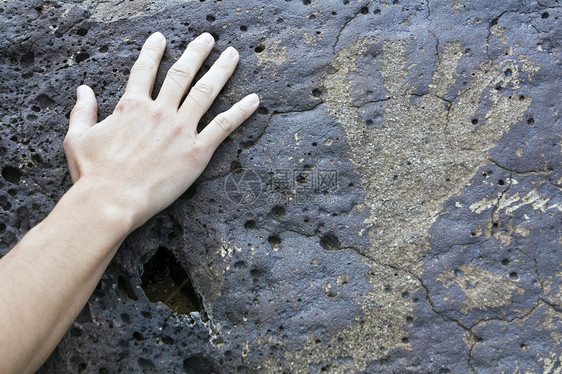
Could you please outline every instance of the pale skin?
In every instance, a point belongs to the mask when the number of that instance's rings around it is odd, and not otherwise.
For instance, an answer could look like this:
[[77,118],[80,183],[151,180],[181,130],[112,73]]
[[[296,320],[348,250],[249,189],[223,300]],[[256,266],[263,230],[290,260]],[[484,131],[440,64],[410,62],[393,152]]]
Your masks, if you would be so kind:
[[[125,92],[111,115],[97,124],[97,104],[93,91],[87,86],[78,87],[76,104],[71,113],[69,127],[64,144],[73,184],[45,220],[29,231],[21,241],[0,260],[0,373],[34,373],[51,353],[86,303],[106,268],[126,236],[177,199],[201,174],[218,145],[257,109],[260,100],[256,94],[248,95],[227,111],[219,115],[198,134],[197,125],[235,69],[239,59],[237,51],[231,47],[225,50],[209,71],[189,90],[194,76],[214,46],[214,38],[206,32],[189,44],[185,52],[169,71],[156,99],[150,98],[158,66],[166,44],[164,36],[155,32],[145,43],[131,71]],[[188,94],[180,107],[180,101]]]

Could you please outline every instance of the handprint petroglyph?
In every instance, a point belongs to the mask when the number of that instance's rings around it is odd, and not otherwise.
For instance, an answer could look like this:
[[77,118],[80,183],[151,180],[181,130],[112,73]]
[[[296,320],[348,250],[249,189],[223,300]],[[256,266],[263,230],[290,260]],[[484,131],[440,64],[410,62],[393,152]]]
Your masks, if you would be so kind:
[[[363,255],[371,270],[368,276],[374,288],[362,302],[363,315],[356,317],[358,323],[346,330],[335,333],[331,345],[340,355],[352,357],[349,364],[343,361],[332,367],[335,373],[347,370],[364,370],[368,362],[384,357],[394,348],[411,349],[404,326],[413,321],[412,313],[416,299],[409,296],[421,287],[421,265],[419,259],[427,242],[427,232],[439,214],[446,199],[466,186],[478,167],[486,163],[488,151],[497,139],[522,117],[530,104],[530,99],[524,96],[504,94],[495,87],[510,85],[517,88],[522,72],[533,74],[537,67],[522,57],[513,58],[501,63],[483,62],[471,75],[473,79],[451,99],[445,99],[457,77],[457,67],[464,52],[460,43],[447,44],[443,47],[430,84],[425,94],[412,100],[412,88],[404,84],[407,73],[405,52],[408,44],[404,41],[385,41],[382,45],[382,75],[385,87],[372,87],[372,91],[384,90],[382,126],[369,126],[374,122],[364,119],[352,99],[352,75],[361,76],[362,71],[373,69],[373,66],[356,66],[355,59],[378,41],[374,39],[361,39],[348,47],[341,49],[332,63],[335,72],[324,77],[324,86],[328,93],[325,103],[345,129],[350,148],[349,156],[361,175],[366,193],[364,208],[370,209],[370,218],[366,223],[370,228],[371,247]],[[305,355],[318,355],[327,348],[314,343],[314,337],[310,337],[310,342],[299,352],[285,352],[295,371]],[[457,337],[472,345],[472,338],[469,333],[459,328]],[[368,356],[358,346],[370,346]],[[337,342],[354,342],[343,346]],[[459,352],[469,349],[458,346]],[[360,321],[370,321],[367,325]]]
[[326,103],[345,129],[351,149],[349,156],[361,173],[366,193],[365,203],[371,211],[369,225],[373,225],[370,254],[378,263],[397,266],[417,274],[419,266],[418,259],[425,244],[425,234],[439,213],[444,200],[465,186],[478,167],[486,163],[488,151],[508,128],[522,118],[531,101],[527,96],[505,94],[496,88],[500,86],[518,87],[521,73],[534,73],[538,68],[521,56],[500,63],[484,62],[471,73],[472,79],[451,101],[444,98],[457,78],[457,66],[464,53],[460,42],[444,45],[427,92],[417,101],[411,101],[412,88],[404,84],[407,73],[405,54],[406,42],[385,41],[382,46],[382,74],[385,87],[372,87],[373,91],[385,89],[385,99],[382,126],[369,127],[352,104],[350,95],[351,85],[348,75],[357,69],[369,69],[355,66],[354,58],[364,52],[373,41],[365,38],[341,50],[333,64],[336,72],[327,76],[324,82],[329,94]]

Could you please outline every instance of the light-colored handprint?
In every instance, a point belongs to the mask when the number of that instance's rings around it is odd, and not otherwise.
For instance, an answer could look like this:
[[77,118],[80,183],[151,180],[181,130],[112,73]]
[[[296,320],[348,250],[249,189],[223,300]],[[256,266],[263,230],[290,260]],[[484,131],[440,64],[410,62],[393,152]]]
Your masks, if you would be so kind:
[[[406,41],[385,41],[382,45],[382,74],[385,87],[372,87],[373,92],[384,89],[384,108],[381,126],[369,126],[353,102],[351,75],[360,76],[360,71],[368,71],[373,66],[356,66],[355,60],[378,40],[364,38],[342,49],[332,62],[335,72],[324,77],[324,88],[328,91],[325,103],[344,128],[350,148],[349,157],[361,175],[366,194],[364,205],[357,209],[369,209],[370,217],[366,223],[370,230],[371,248],[362,256],[371,269],[369,277],[374,289],[362,303],[364,316],[357,316],[358,323],[333,335],[331,347],[334,352],[327,352],[325,346],[315,347],[313,336],[303,351],[284,353],[294,372],[308,369],[305,357],[352,357],[332,365],[331,371],[365,370],[367,363],[386,356],[390,350],[396,348],[411,349],[403,327],[406,321],[412,322],[414,301],[408,297],[421,287],[421,257],[426,246],[428,231],[442,210],[443,202],[466,186],[479,167],[486,164],[489,149],[514,124],[521,120],[532,100],[525,96],[504,94],[495,87],[510,85],[517,89],[522,72],[533,74],[538,67],[523,57],[509,58],[498,63],[491,61],[481,63],[471,74],[471,79],[452,100],[445,97],[458,77],[457,68],[464,52],[460,42],[443,45],[427,93],[412,101],[412,88],[404,84],[409,69],[425,69],[414,64],[407,67],[405,55],[407,46]],[[470,343],[471,335],[459,327],[458,338]]]

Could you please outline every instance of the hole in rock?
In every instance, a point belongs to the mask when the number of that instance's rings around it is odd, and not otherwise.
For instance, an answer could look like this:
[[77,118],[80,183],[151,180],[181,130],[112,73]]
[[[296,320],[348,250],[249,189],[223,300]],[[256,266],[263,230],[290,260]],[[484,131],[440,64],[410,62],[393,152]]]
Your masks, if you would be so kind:
[[257,269],[252,269],[250,272],[251,276],[255,278],[257,278],[261,276],[261,272]]
[[69,330],[70,335],[74,337],[80,337],[82,335],[82,331],[79,329],[75,327],[74,327]]
[[335,234],[331,233],[325,233],[320,239],[320,243],[323,248],[327,250],[338,250],[340,247],[340,243],[339,239]]
[[130,324],[131,322],[130,316],[128,314],[124,313],[123,312],[120,316],[123,322],[127,324]]
[[[216,363],[212,359],[202,356],[197,355],[184,359],[183,364],[183,368],[185,373],[191,374],[202,373],[212,373],[219,372],[221,368],[218,368]],[[239,369],[237,372],[241,372]],[[247,371],[243,371],[244,373]]]
[[36,99],[36,104],[41,108],[45,109],[49,109],[53,107],[55,103],[55,102],[52,98],[47,95],[43,94],[40,94]]
[[84,52],[80,52],[76,54],[75,59],[76,63],[79,63],[89,58],[90,57],[88,53]]
[[122,299],[131,299],[136,300],[138,299],[136,295],[135,290],[129,279],[119,274],[118,279],[118,285],[119,293]]
[[199,312],[203,311],[203,307],[200,295],[195,290],[188,274],[170,251],[164,247],[160,247],[148,262],[144,266],[144,271],[141,278],[141,285],[148,299],[152,302],[162,302],[175,312],[181,314],[187,314],[191,312]]
[[268,239],[269,243],[274,247],[280,246],[281,242],[281,240],[279,236],[275,235],[271,235]]
[[274,216],[277,217],[283,217],[285,214],[285,209],[281,206],[277,205],[273,207],[271,211]]
[[15,167],[9,166],[7,166],[2,169],[1,176],[8,182],[16,184],[19,183],[21,177],[22,177],[23,173],[21,170]]
[[230,171],[231,173],[242,169],[242,165],[239,161],[235,160],[233,162],[232,160],[230,167]]
[[138,360],[139,367],[145,372],[149,370],[152,371],[156,368],[154,364],[151,360],[140,357]]
[[28,52],[21,57],[20,60],[21,65],[26,68],[26,67],[30,67],[34,63],[35,59],[34,53],[32,52]]

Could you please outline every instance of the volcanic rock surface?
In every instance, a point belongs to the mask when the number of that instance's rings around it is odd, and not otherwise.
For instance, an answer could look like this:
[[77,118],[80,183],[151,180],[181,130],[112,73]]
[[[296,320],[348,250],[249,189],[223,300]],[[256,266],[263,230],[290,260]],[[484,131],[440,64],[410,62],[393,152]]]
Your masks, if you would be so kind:
[[192,38],[208,30],[218,42],[202,71],[206,71],[222,50],[232,45],[240,51],[240,65],[200,126],[250,92],[258,92],[262,101],[258,112],[223,143],[198,181],[180,199],[127,238],[90,300],[40,373],[275,373],[392,373],[555,373],[561,370],[562,334],[562,155],[560,139],[561,5],[558,0],[463,1],[407,0],[369,1],[345,0],[193,0],[17,1],[0,1],[0,69],[0,256],[6,253],[30,228],[46,216],[71,182],[62,147],[77,85],[89,84],[97,94],[100,120],[111,113],[122,93],[141,45],[152,32],[161,31],[169,40],[154,91]]

